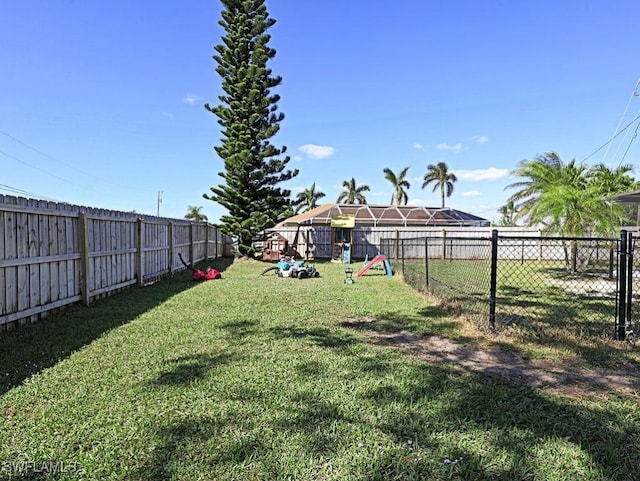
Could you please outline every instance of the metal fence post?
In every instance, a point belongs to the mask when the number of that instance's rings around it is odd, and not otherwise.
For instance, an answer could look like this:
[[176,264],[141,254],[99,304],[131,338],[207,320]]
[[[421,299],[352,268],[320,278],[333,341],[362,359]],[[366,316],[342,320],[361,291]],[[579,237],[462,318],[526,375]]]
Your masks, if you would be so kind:
[[625,339],[631,331],[633,300],[633,273],[634,269],[633,262],[634,245],[633,232],[628,232],[627,249],[627,283],[626,287],[627,289],[626,310],[624,330],[625,330]]
[[489,316],[489,328],[491,332],[495,331],[496,298],[497,296],[497,268],[498,246],[498,230],[492,230],[491,243],[491,254],[490,277],[490,293]]
[[616,340],[625,340],[626,312],[626,305],[627,295],[626,296],[627,284],[627,231],[622,229],[620,237],[619,254],[618,277],[619,290],[618,295],[618,309],[616,323]]

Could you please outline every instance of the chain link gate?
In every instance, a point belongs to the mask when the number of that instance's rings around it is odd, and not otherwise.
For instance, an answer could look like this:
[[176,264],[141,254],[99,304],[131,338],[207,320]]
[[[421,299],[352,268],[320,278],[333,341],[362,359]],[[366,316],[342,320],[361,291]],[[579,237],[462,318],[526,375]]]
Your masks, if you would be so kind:
[[622,230],[621,232],[618,255],[619,260],[618,265],[618,295],[614,333],[616,340],[632,339],[634,335],[632,328],[632,321],[634,317],[635,307],[637,303],[634,294],[636,285],[640,280],[637,273],[634,268],[634,261],[636,249],[640,249],[640,245],[632,233]]
[[623,230],[618,237],[599,238],[583,237],[500,236],[495,229],[490,237],[434,237],[381,239],[381,252],[389,257],[408,284],[440,299],[483,329],[494,331],[509,329],[532,338],[562,336],[565,331],[572,330],[579,336],[611,338],[621,340],[634,338],[632,327],[638,304],[635,292],[640,292],[640,269],[634,267],[634,259],[640,257],[640,237]]

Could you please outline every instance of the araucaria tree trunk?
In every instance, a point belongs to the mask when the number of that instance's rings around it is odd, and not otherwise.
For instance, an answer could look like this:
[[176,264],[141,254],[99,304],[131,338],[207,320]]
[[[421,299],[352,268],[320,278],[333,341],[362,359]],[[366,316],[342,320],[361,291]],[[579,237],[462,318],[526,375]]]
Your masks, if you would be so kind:
[[269,140],[276,135],[284,115],[278,112],[277,103],[280,97],[270,91],[281,83],[282,77],[272,75],[267,63],[275,57],[276,51],[268,46],[270,36],[266,31],[275,24],[275,20],[269,16],[263,0],[222,0],[223,8],[219,23],[225,30],[221,44],[215,46],[216,53],[213,57],[218,64],[216,71],[221,76],[223,94],[218,97],[221,103],[213,108],[207,103],[205,108],[215,114],[221,127],[221,143],[214,149],[224,162],[224,171],[217,174],[225,180],[220,186],[210,188],[211,193],[202,195],[207,199],[214,201],[226,208],[229,213],[221,217],[221,231],[237,240],[238,255],[253,255],[252,242],[257,239],[261,231],[276,224],[293,213],[289,190],[278,187],[280,183],[288,181],[298,174],[298,170],[286,170],[290,156],[281,157],[286,151],[286,147],[276,148]]

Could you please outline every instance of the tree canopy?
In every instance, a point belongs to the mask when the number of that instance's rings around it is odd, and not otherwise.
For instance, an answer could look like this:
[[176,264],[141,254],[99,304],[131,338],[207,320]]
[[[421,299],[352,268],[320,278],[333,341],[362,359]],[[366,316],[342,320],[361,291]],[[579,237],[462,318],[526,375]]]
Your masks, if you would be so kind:
[[202,195],[207,199],[217,202],[229,212],[220,218],[222,232],[234,238],[237,242],[238,255],[253,255],[252,242],[258,239],[264,229],[272,226],[293,213],[289,191],[278,186],[298,175],[298,170],[286,170],[291,157],[282,155],[286,153],[286,147],[276,147],[270,141],[278,132],[285,114],[278,112],[279,95],[272,93],[273,89],[281,84],[282,78],[273,74],[267,63],[276,56],[276,51],[269,47],[270,36],[267,32],[276,22],[268,13],[263,0],[222,0],[223,8],[219,23],[225,31],[220,44],[216,45],[213,58],[217,64],[216,71],[222,79],[222,93],[218,98],[221,103],[213,107],[206,103],[205,108],[215,115],[221,128],[221,140],[215,151],[224,163],[224,171],[217,174],[224,180],[221,184],[210,188],[211,193]]
[[613,170],[601,164],[591,167],[573,160],[565,163],[556,152],[548,152],[534,158],[522,160],[512,174],[523,179],[507,186],[506,189],[519,189],[508,198],[508,203],[513,203],[517,212],[516,219],[522,219],[528,225],[541,225],[546,233],[576,237],[592,233],[603,235],[613,235],[624,221],[623,206],[610,200],[612,195],[625,191],[635,185],[634,179],[627,174],[631,171],[631,166],[622,166]]
[[406,189],[410,189],[410,182],[405,178],[410,167],[405,167],[397,174],[388,168],[384,168],[383,172],[385,175],[385,179],[391,183],[393,187],[393,192],[391,198],[390,204],[405,205],[408,203],[408,195]]
[[351,180],[346,180],[342,182],[342,186],[344,189],[339,195],[337,199],[337,203],[354,204],[367,204],[367,200],[363,192],[370,191],[370,187],[365,184],[361,185],[357,185],[355,178],[352,177]]
[[317,203],[320,198],[326,197],[324,193],[320,191],[316,191],[316,183],[314,182],[310,187],[305,189],[301,192],[297,194],[296,199],[294,202],[295,210],[296,214],[302,211],[310,210],[317,207]]
[[439,189],[441,194],[441,205],[443,209],[445,206],[445,196],[450,197],[454,190],[454,183],[458,181],[456,175],[449,171],[447,164],[444,162],[439,162],[436,164],[428,164],[426,174],[424,175],[422,189],[423,189],[433,182],[434,186],[432,192],[434,192]]
[[193,206],[189,205],[186,213],[184,218],[188,220],[201,221],[207,221],[208,217],[200,211],[204,208],[201,206]]

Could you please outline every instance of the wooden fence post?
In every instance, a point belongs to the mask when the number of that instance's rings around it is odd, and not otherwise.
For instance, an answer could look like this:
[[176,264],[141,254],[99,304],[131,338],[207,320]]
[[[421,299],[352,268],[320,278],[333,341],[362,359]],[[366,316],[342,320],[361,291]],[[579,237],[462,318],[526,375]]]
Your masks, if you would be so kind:
[[195,264],[194,251],[194,224],[192,221],[189,225],[189,253],[192,265],[193,264]]
[[395,249],[394,259],[397,261],[399,258],[399,233],[398,229],[396,229],[394,230],[395,244]]
[[205,250],[204,254],[205,258],[205,262],[209,260],[209,233],[210,229],[209,224],[204,223],[205,231]]
[[443,247],[442,254],[442,259],[445,260],[446,260],[446,245],[447,233],[445,229],[442,229],[442,249]]
[[89,251],[87,217],[86,212],[79,212],[78,217],[79,243],[80,255],[80,287],[83,305],[89,306],[90,302],[89,283],[90,270],[89,265]]
[[174,273],[174,223],[169,221],[168,226],[168,255],[169,271],[171,275]]
[[144,267],[145,257],[144,248],[145,244],[144,239],[144,221],[141,217],[137,221],[137,230],[138,234],[137,245],[137,251],[136,255],[137,259],[137,275],[138,273],[137,285],[141,287],[144,286]]

